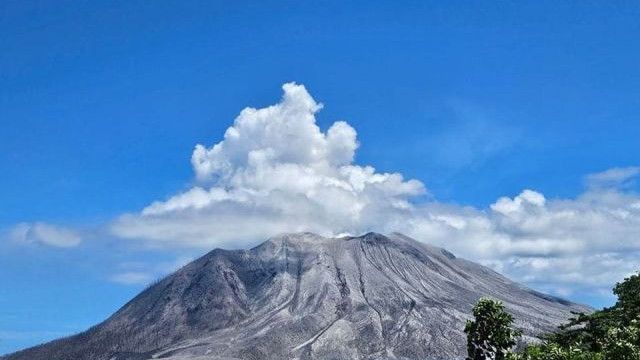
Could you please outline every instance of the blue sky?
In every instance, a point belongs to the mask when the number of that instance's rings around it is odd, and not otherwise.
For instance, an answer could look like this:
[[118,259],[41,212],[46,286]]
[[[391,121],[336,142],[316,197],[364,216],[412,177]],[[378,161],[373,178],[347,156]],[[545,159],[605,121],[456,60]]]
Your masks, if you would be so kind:
[[[364,220],[344,222],[329,218],[322,224],[324,202],[310,198],[311,218],[299,218],[299,226],[327,232],[334,225],[345,231],[394,230],[392,225],[377,222],[380,214],[410,215],[413,227],[398,229],[494,267],[531,286],[601,307],[612,301],[604,290],[633,268],[640,246],[637,183],[640,147],[640,51],[635,44],[640,33],[640,6],[632,2],[404,2],[271,2],[226,4],[211,2],[53,2],[5,1],[0,6],[0,173],[0,354],[83,329],[107,317],[152,280],[216,246],[247,247],[284,228],[265,224],[272,218],[251,218],[255,231],[241,234],[236,241],[219,228],[203,228],[201,234],[185,230],[221,216],[237,227],[245,214],[258,208],[274,214],[292,210],[290,199],[301,184],[256,184],[255,179],[207,180],[223,175],[220,169],[202,170],[204,178],[195,177],[191,159],[196,143],[207,149],[224,140],[227,153],[204,155],[202,166],[230,160],[233,169],[253,173],[257,169],[234,160],[241,148],[274,141],[261,128],[255,133],[233,122],[244,107],[289,106],[311,122],[292,136],[329,139],[333,122],[344,119],[349,125],[335,127],[336,140],[320,140],[317,150],[329,152],[336,145],[340,153],[319,158],[294,157],[310,149],[304,146],[271,154],[265,166],[274,171],[283,167],[332,179],[341,167],[372,165],[377,172],[403,174],[398,193],[379,188],[353,192],[355,202],[384,204],[369,208]],[[239,192],[257,188],[282,191],[287,197],[258,199],[279,204],[273,209],[252,198],[253,209],[240,207],[237,193],[229,193],[224,214],[206,193],[204,210],[190,202],[177,210],[171,207],[194,189],[235,189]],[[550,278],[550,273],[576,273],[591,265],[607,276],[595,281],[576,277]],[[234,145],[223,135],[232,124],[247,142]],[[174,237],[156,234],[147,225],[160,222]],[[332,174],[322,172],[317,162],[328,161]],[[583,221],[561,222],[565,214],[574,214]],[[325,104],[320,112],[307,107],[309,101]],[[158,200],[159,213],[142,211]],[[294,81],[305,86],[283,89],[281,85]],[[397,203],[406,201],[411,209],[397,209]],[[511,249],[497,255],[496,247]],[[601,228],[607,239],[597,240]]]

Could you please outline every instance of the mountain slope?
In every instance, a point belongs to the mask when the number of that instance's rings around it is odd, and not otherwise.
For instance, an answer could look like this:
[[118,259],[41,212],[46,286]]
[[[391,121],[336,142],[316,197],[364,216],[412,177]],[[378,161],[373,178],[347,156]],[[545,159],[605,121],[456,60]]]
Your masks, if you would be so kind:
[[464,359],[466,341],[462,329],[473,305],[480,296],[488,295],[503,301],[526,336],[534,336],[553,329],[570,316],[570,311],[588,311],[588,308],[535,292],[519,285],[487,268],[456,257],[445,250],[418,242],[400,234],[385,236],[373,232],[360,237],[326,238],[309,233],[280,235],[250,250],[229,251],[216,249],[145,290],[104,322],[81,334],[9,355],[2,360],[46,360],[192,359]]

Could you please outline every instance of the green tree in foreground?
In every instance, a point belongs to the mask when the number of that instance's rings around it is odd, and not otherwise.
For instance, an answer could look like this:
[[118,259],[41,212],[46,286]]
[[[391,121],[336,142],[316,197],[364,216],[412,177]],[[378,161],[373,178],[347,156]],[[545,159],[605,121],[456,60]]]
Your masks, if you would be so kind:
[[636,274],[617,284],[612,291],[619,298],[614,306],[589,314],[579,314],[567,324],[560,327],[561,330],[557,333],[548,335],[543,343],[528,346],[523,352],[516,354],[508,354],[507,359],[512,360],[640,360],[640,275]]
[[628,360],[640,360],[640,328],[638,323],[635,319],[627,326],[609,329],[604,340],[603,353],[605,359]]
[[617,302],[614,307],[617,312],[621,323],[628,326],[631,322],[640,320],[640,274],[635,274],[624,280],[623,282],[617,283],[613,290],[613,292],[618,298]]
[[515,345],[520,334],[520,332],[511,328],[513,321],[513,317],[505,311],[503,304],[501,302],[486,298],[481,298],[473,309],[474,320],[468,320],[464,330],[467,335],[467,342],[468,360],[506,360],[511,348]]

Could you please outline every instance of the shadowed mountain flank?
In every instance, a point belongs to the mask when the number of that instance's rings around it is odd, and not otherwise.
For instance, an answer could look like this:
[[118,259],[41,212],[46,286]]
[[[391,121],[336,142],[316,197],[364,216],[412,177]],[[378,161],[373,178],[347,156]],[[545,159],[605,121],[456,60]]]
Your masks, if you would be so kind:
[[197,359],[202,360],[261,359],[464,359],[466,339],[462,330],[474,304],[480,296],[489,296],[503,301],[527,339],[552,330],[571,315],[569,311],[590,311],[586,307],[533,291],[512,281],[485,267],[457,257],[444,249],[424,244],[400,234],[383,235],[371,233],[358,237],[326,238],[308,232],[277,236],[250,250],[214,250],[146,289],[104,322],[83,333],[6,356],[2,360],[44,360]]

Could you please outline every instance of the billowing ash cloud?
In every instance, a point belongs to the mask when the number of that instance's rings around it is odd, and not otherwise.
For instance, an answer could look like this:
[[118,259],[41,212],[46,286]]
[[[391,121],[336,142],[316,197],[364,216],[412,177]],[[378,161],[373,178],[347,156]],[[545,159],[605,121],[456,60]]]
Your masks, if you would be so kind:
[[607,287],[639,266],[636,260],[640,252],[640,197],[619,185],[628,184],[639,173],[636,167],[615,169],[587,176],[587,191],[575,199],[546,199],[544,195],[532,190],[525,190],[515,197],[502,197],[486,210],[419,200],[426,190],[421,181],[404,179],[400,173],[378,173],[373,167],[354,164],[354,158],[358,145],[355,129],[345,122],[336,122],[324,133],[316,124],[315,114],[322,108],[301,85],[290,83],[283,86],[284,96],[278,104],[263,109],[245,108],[226,131],[223,140],[210,147],[197,144],[191,159],[198,185],[164,201],[154,202],[139,213],[121,216],[111,227],[118,237],[141,239],[156,245],[188,247],[241,247],[256,243],[273,234],[292,231],[311,231],[326,235],[346,233],[357,234],[372,230],[380,232],[400,231],[421,240],[443,246],[465,257],[483,262],[515,278],[548,290],[563,293],[581,287],[592,289]]

